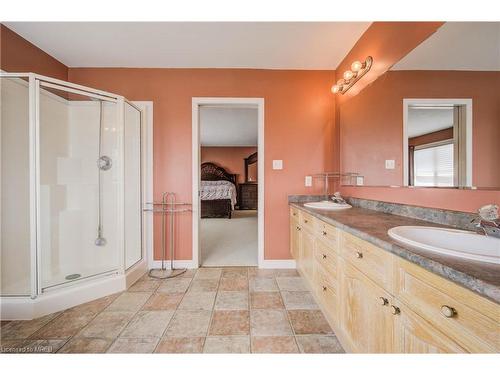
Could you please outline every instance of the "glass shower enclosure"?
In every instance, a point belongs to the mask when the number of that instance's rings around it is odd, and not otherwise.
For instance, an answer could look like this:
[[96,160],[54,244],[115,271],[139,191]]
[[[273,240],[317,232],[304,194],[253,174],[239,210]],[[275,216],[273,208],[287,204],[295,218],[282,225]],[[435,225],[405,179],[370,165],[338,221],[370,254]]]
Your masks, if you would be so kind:
[[65,288],[109,277],[124,277],[125,273],[144,259],[142,221],[143,182],[142,175],[142,111],[122,96],[30,73],[22,74],[0,73],[1,146],[0,159],[1,172],[0,195],[1,212],[0,293],[3,299],[10,297],[27,297],[34,299]]

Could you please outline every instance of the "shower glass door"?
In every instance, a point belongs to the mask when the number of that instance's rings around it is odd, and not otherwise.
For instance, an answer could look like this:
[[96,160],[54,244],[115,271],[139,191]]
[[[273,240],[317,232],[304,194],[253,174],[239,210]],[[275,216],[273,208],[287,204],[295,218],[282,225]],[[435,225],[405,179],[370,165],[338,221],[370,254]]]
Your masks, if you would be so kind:
[[118,103],[111,98],[52,84],[37,81],[39,98],[38,201],[38,254],[40,275],[39,280],[41,291],[47,288],[118,270],[122,261],[119,256],[120,242],[120,201],[122,185],[120,143],[122,130],[118,127],[119,120]]

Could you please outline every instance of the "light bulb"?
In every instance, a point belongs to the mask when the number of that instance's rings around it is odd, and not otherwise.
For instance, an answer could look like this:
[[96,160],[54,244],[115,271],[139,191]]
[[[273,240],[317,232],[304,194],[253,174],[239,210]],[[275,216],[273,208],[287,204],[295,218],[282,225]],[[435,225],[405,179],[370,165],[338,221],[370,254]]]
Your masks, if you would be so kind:
[[353,78],[354,74],[352,71],[348,70],[344,72],[343,76],[344,80],[348,81]]
[[340,91],[340,86],[336,85],[333,85],[331,89],[332,93],[336,94],[337,93]]
[[356,72],[360,71],[363,67],[363,63],[362,63],[359,61],[354,61],[351,66],[351,70],[354,72]]

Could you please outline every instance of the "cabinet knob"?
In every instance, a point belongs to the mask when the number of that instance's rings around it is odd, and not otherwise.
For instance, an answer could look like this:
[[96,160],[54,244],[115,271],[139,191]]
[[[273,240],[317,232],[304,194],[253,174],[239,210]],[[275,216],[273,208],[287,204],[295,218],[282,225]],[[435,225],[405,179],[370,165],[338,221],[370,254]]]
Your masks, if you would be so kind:
[[391,313],[394,315],[399,315],[401,311],[399,307],[392,305],[391,306]]
[[306,219],[304,219],[304,223],[308,223],[308,220]]
[[457,313],[455,309],[452,307],[446,305],[442,305],[444,306],[441,306],[441,311],[442,315],[446,317],[446,318],[450,318],[454,317]]
[[326,286],[322,286],[322,289],[323,291],[327,291],[327,287]]
[[326,236],[327,234],[327,232],[326,231],[322,231],[323,236]]
[[322,258],[325,259],[327,258],[327,255],[326,254],[322,254]]
[[300,231],[301,229],[298,225],[296,228],[297,231]]
[[388,305],[389,302],[387,298],[383,297],[379,297],[380,303],[383,306]]
[[363,258],[363,253],[362,253],[358,251],[357,250],[355,254],[356,258],[360,259]]
[[298,215],[294,212],[294,213],[291,214],[294,216]]

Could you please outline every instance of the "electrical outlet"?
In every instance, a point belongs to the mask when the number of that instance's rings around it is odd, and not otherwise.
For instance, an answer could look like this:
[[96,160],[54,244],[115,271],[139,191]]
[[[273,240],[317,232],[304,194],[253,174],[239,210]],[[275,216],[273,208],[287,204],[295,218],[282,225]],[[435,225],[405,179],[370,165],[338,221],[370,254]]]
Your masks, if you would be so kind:
[[357,176],[356,179],[356,185],[359,186],[363,186],[364,184],[364,177],[362,176]]
[[283,168],[283,160],[273,160],[273,170],[282,170]]
[[395,169],[395,160],[385,160],[385,169]]
[[305,176],[305,186],[307,187],[311,187],[312,185],[312,176]]

